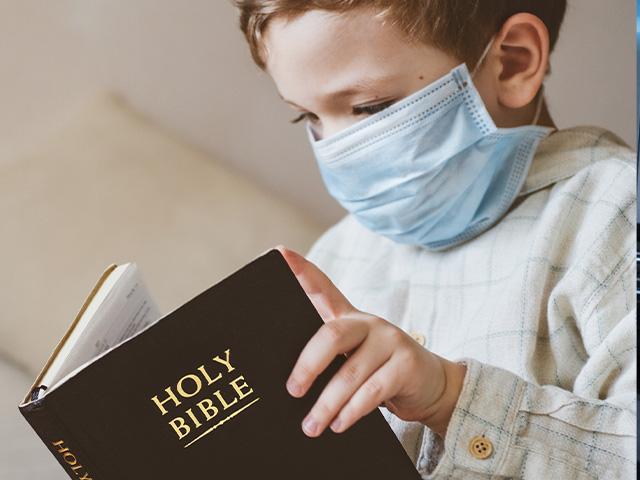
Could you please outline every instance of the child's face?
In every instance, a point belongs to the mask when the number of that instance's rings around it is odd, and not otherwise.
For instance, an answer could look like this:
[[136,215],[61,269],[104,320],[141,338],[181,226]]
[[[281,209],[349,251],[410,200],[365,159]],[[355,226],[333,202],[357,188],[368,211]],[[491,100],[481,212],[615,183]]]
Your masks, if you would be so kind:
[[458,59],[436,48],[420,42],[410,42],[398,28],[384,23],[369,10],[359,9],[344,13],[336,13],[314,10],[290,20],[280,17],[273,18],[265,33],[264,40],[267,50],[266,69],[273,79],[282,98],[311,122],[318,138],[328,137],[431,83],[462,62]]

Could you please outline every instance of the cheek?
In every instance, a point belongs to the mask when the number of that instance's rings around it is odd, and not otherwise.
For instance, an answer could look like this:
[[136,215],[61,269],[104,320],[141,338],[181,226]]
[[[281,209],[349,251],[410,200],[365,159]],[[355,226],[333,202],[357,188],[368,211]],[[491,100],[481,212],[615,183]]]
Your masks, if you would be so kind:
[[327,138],[338,133],[343,130],[353,125],[365,117],[359,117],[349,116],[347,117],[343,117],[327,119],[323,121],[321,125],[314,127],[319,133],[323,138]]

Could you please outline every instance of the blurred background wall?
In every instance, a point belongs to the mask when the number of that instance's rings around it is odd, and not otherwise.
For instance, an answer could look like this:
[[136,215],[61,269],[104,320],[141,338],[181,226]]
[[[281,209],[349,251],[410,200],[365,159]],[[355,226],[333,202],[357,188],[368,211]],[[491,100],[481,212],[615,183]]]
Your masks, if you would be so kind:
[[[269,78],[253,66],[245,42],[236,25],[236,12],[228,0],[0,0],[0,163],[14,161],[38,139],[56,126],[73,106],[103,86],[120,91],[140,111],[217,158],[306,210],[317,221],[327,226],[339,218],[343,210],[326,194],[301,128],[287,123],[292,114],[279,99]],[[557,50],[552,59],[552,75],[546,88],[552,112],[560,127],[578,124],[598,124],[614,131],[633,146],[636,140],[635,100],[635,5],[633,0],[569,0],[569,8]]]

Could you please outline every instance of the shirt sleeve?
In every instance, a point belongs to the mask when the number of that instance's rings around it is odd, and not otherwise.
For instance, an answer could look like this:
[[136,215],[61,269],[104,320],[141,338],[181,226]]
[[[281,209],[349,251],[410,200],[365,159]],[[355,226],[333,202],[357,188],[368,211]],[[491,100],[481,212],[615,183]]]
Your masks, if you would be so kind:
[[[468,358],[457,359],[468,366],[461,393],[451,419],[444,441],[431,432],[425,432],[429,451],[424,448],[418,460],[418,469],[423,479],[457,478],[482,479],[502,477],[532,479],[573,479],[636,478],[636,337],[635,314],[634,310],[623,318],[602,342],[599,349],[608,352],[609,363],[603,362],[597,354],[592,356],[593,361],[599,362],[600,375],[613,377],[607,399],[585,398],[555,386],[542,386],[529,382],[509,371]],[[441,451],[435,469],[429,452]]]
[[[448,427],[444,441],[427,431],[418,463],[418,468],[423,478],[471,478],[486,479],[500,477],[532,479],[605,479],[636,478],[637,391],[636,380],[636,307],[632,290],[635,255],[623,254],[625,267],[611,255],[600,255],[601,264],[614,261],[614,266],[602,271],[616,271],[616,276],[606,274],[610,281],[599,290],[598,299],[588,316],[575,315],[574,323],[570,323],[568,312],[562,312],[568,326],[579,331],[586,356],[577,376],[569,387],[536,384],[510,371],[470,358],[456,359],[468,364],[462,390]],[[586,290],[579,282],[570,282],[573,289]],[[428,458],[433,451],[442,451],[438,459]],[[558,290],[563,296],[569,293],[560,285]],[[573,302],[581,306],[585,302]]]

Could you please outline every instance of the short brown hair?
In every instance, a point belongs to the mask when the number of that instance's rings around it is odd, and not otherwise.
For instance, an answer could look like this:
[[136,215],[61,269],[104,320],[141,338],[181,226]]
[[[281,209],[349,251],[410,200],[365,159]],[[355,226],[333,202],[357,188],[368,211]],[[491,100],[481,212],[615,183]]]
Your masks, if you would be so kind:
[[378,11],[381,17],[394,23],[411,39],[428,43],[472,65],[477,61],[487,43],[509,17],[520,12],[532,13],[543,21],[549,31],[551,51],[555,46],[566,9],[566,0],[492,0],[483,2],[479,0],[233,0],[240,11],[240,27],[248,41],[253,59],[260,68],[265,69],[265,61],[261,54],[262,36],[270,20],[276,16],[292,18],[312,10],[343,12],[360,7],[369,7]]

